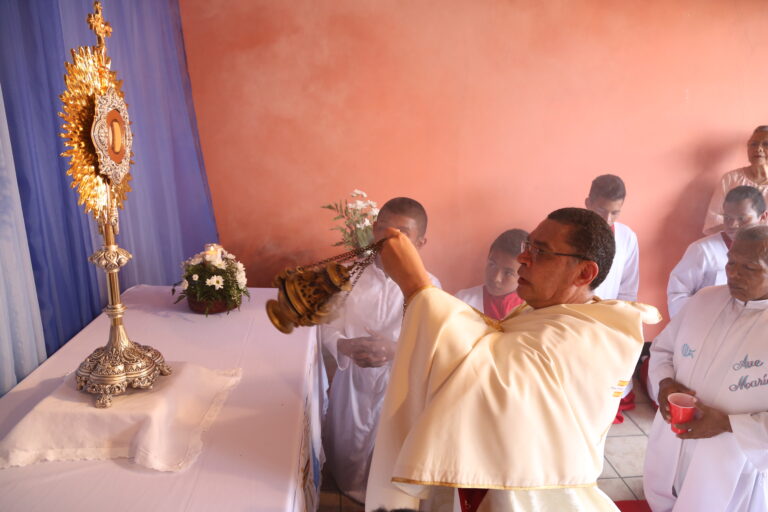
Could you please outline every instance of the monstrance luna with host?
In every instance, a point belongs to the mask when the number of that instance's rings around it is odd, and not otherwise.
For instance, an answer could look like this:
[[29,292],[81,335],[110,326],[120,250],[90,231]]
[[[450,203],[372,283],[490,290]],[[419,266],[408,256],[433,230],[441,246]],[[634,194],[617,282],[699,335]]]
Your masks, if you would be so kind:
[[108,304],[104,310],[110,320],[109,340],[105,346],[98,348],[80,364],[76,372],[77,389],[98,395],[95,407],[110,407],[113,396],[124,393],[128,387],[144,389],[151,388],[158,375],[169,375],[171,371],[160,352],[152,347],[135,343],[129,339],[123,324],[123,316],[126,309],[121,301],[118,272],[133,256],[116,244],[116,236],[119,232],[118,207],[122,208],[129,190],[132,136],[127,108],[122,90],[122,81],[117,80],[117,73],[111,70],[111,59],[107,56],[106,38],[111,36],[112,28],[103,18],[101,3],[97,1],[94,5],[94,13],[88,14],[87,22],[97,37],[97,46],[72,49],[73,62],[65,62],[66,72],[65,79],[66,89],[60,97],[63,103],[63,112],[59,114],[65,121],[62,136],[68,149],[61,155],[70,158],[68,174],[73,178],[72,187],[77,189],[80,204],[95,218],[105,244],[88,259],[107,273]]

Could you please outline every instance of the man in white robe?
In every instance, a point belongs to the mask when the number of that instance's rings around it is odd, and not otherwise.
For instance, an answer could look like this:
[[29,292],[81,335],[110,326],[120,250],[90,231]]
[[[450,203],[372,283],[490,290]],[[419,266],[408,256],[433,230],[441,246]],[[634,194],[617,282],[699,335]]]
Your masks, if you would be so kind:
[[[592,182],[588,196],[585,200],[586,208],[600,215],[609,225],[614,233],[616,249],[610,271],[605,279],[594,291],[595,295],[603,299],[615,299],[629,301],[636,301],[639,287],[639,251],[637,238],[635,234],[628,226],[617,221],[626,197],[626,188],[622,179],[617,175],[607,174],[596,177]],[[635,409],[632,379],[623,392],[614,423],[620,423],[624,422],[623,411]]]
[[460,488],[462,511],[617,511],[611,500],[597,488],[596,481],[602,470],[604,442],[623,389],[631,375],[643,344],[642,323],[660,320],[655,308],[635,303],[593,300],[593,289],[608,273],[615,249],[609,226],[592,211],[569,207],[551,213],[530,235],[520,256],[518,294],[528,302],[500,323],[481,315],[457,299],[431,287],[418,254],[407,238],[393,230],[381,253],[384,268],[400,286],[408,302],[392,376],[384,406],[367,490],[366,509],[419,508],[419,499],[427,499],[434,486]]
[[519,264],[516,257],[520,254],[522,244],[529,234],[525,231],[520,229],[511,229],[505,231],[495,239],[490,248],[485,267],[485,284],[462,290],[456,293],[457,298],[494,319],[500,320],[507,316],[512,310],[524,301],[516,294]]
[[723,220],[721,206],[728,191],[735,187],[744,185],[758,188],[768,203],[768,126],[757,126],[747,143],[747,151],[750,165],[727,172],[715,188],[705,218],[703,230],[705,235],[715,234],[723,229]]
[[727,254],[735,234],[739,229],[765,222],[767,216],[765,200],[758,189],[748,186],[739,186],[728,191],[722,206],[724,230],[720,232],[700,239],[689,245],[683,257],[671,272],[667,290],[669,316],[674,317],[695,293],[703,287],[726,284],[725,265],[727,261]]
[[[707,511],[730,512],[765,512],[768,508],[768,335],[768,226],[754,226],[738,232],[729,254],[726,269],[728,285],[705,288],[697,293],[653,342],[649,375],[652,392],[658,397],[659,409],[649,436],[644,473],[644,488],[646,499],[654,512],[696,512]],[[674,392],[696,394],[697,414],[694,420],[676,426],[687,431],[680,434],[673,433],[669,424],[668,395]]]
[[[336,360],[338,368],[331,383],[328,408],[323,429],[323,438],[328,467],[342,493],[361,503],[365,501],[365,490],[379,417],[390,374],[391,364],[403,317],[403,295],[398,286],[383,272],[378,261],[364,270],[339,312],[339,316],[331,324],[320,326],[320,338],[323,345]],[[381,239],[388,228],[396,228],[405,233],[417,248],[424,247],[426,240],[427,215],[421,204],[409,198],[394,198],[383,205],[373,228],[376,239]],[[440,287],[437,279],[430,275],[433,285]]]

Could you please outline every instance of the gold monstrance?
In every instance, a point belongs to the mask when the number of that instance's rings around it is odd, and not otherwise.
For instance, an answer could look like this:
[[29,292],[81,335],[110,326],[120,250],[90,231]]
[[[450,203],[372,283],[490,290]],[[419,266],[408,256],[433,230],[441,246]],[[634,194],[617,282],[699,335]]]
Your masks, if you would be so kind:
[[97,46],[72,49],[73,63],[64,63],[67,71],[65,76],[66,90],[60,97],[63,103],[63,113],[58,114],[65,120],[62,136],[68,149],[61,156],[70,156],[70,166],[67,172],[73,179],[72,187],[77,189],[79,196],[78,203],[94,216],[105,244],[88,259],[107,273],[108,305],[104,310],[111,322],[109,338],[106,346],[98,348],[82,362],[76,372],[77,389],[98,395],[95,406],[102,408],[111,406],[112,396],[124,393],[129,385],[134,388],[151,388],[158,374],[169,375],[171,371],[160,352],[151,347],[135,343],[128,338],[122,318],[126,309],[121,301],[118,272],[133,256],[117,245],[115,238],[119,231],[118,207],[122,208],[129,189],[132,137],[126,103],[116,72],[110,71],[111,61],[106,52],[106,37],[111,36],[112,28],[104,19],[100,2],[95,1],[94,12],[87,16],[87,22],[97,37]]

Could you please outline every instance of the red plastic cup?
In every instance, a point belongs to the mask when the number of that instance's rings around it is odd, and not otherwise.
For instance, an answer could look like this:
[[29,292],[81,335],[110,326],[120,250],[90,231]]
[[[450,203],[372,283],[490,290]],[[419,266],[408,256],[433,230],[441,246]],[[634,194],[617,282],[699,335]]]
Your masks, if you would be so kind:
[[687,432],[687,429],[675,427],[675,424],[685,423],[693,419],[695,411],[696,397],[685,393],[673,393],[668,396],[668,400],[671,416],[671,428],[674,433],[682,433]]

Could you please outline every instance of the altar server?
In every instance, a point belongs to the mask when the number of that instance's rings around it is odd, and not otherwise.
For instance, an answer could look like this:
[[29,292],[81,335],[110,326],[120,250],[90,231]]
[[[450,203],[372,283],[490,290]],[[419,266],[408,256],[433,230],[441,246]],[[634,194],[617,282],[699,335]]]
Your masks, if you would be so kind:
[[517,257],[521,251],[521,246],[528,236],[526,231],[519,229],[511,229],[504,232],[495,239],[490,248],[485,267],[485,284],[462,290],[456,293],[456,297],[494,319],[501,320],[511,311],[523,302],[516,292],[517,286],[519,264]]
[[[609,225],[614,233],[616,249],[610,272],[603,283],[594,290],[595,295],[603,299],[616,299],[636,302],[639,283],[639,249],[636,235],[628,226],[617,221],[626,197],[626,188],[622,179],[616,175],[606,174],[597,177],[592,182],[588,196],[585,200],[585,206],[602,217]],[[623,411],[635,409],[632,379],[624,390],[614,422],[620,423],[624,422]]]
[[[768,508],[768,345],[768,226],[754,226],[738,232],[729,253],[726,267],[727,285],[706,288],[697,293],[652,344],[649,380],[653,393],[658,397],[659,409],[650,432],[644,472],[644,489],[646,498],[654,512],[696,512],[707,511],[730,512],[765,512]],[[674,392],[695,394],[697,401],[697,419],[676,425],[688,431],[675,435],[669,425],[668,395]]]
[[615,237],[616,251],[610,272],[603,283],[595,289],[595,293],[599,298],[636,301],[637,297],[639,281],[639,254],[637,238],[635,234],[628,226],[617,221],[626,197],[626,189],[623,180],[618,176],[607,174],[596,177],[592,182],[589,194],[585,201],[586,208],[598,214],[611,226]]
[[382,263],[408,299],[391,382],[386,398],[368,486],[366,511],[382,507],[419,509],[419,499],[426,498],[434,486],[459,487],[461,510],[498,511],[617,511],[615,504],[595,485],[603,464],[603,445],[620,396],[642,347],[642,322],[660,319],[654,307],[621,301],[594,300],[592,288],[605,278],[613,258],[614,242],[608,225],[595,213],[580,208],[565,208],[551,213],[530,235],[520,256],[518,294],[527,302],[501,322],[494,322],[459,300],[429,285],[430,280],[416,251],[407,238],[393,231],[382,249]]
[[703,287],[726,284],[725,269],[728,250],[737,231],[741,228],[765,222],[767,217],[765,200],[759,190],[750,186],[740,186],[729,190],[722,206],[724,225],[723,231],[700,239],[689,245],[683,257],[671,272],[667,290],[669,316],[674,317],[695,293]]
[[721,208],[724,198],[728,191],[738,186],[745,185],[758,188],[768,203],[768,126],[758,126],[753,132],[747,143],[747,152],[750,165],[730,171],[724,174],[714,190],[706,215],[703,230],[704,234],[715,234],[723,229],[723,220]]
[[[403,296],[398,285],[387,276],[378,261],[366,268],[345,301],[338,317],[332,324],[320,327],[321,342],[335,358],[338,366],[330,387],[328,409],[323,430],[323,439],[329,469],[342,493],[361,503],[365,501],[365,489],[382,403],[389,380],[391,365],[403,318]],[[427,214],[422,205],[413,199],[398,196],[383,205],[372,229],[377,240],[381,239],[388,228],[398,229],[420,250],[426,243]],[[439,286],[437,279],[430,275],[433,284]]]

